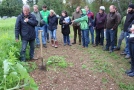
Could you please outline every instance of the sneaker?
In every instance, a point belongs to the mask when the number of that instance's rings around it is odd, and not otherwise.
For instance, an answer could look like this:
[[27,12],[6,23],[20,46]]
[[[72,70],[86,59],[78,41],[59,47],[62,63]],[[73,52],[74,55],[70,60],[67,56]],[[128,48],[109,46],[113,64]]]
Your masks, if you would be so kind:
[[38,58],[36,57],[32,57],[34,58],[30,58],[30,60],[38,60]]
[[124,52],[120,53],[120,55],[127,55],[125,54],[127,53]]
[[130,55],[127,54],[125,57],[125,59],[130,59]]
[[64,43],[64,46],[66,46],[66,43]]
[[128,70],[124,73],[128,74],[133,72],[131,69],[129,70]]
[[76,44],[76,42],[71,43],[74,44]]
[[94,47],[99,46],[95,44],[95,45],[92,46]]
[[73,45],[69,44],[67,45],[71,46]]
[[134,72],[132,72],[126,75],[130,76],[128,77],[134,77]]
[[47,48],[46,44],[43,44],[43,47]]
[[49,43],[49,40],[47,40],[47,43]]
[[79,42],[79,45],[81,45],[81,42]]
[[118,47],[113,50],[115,51],[119,51],[121,49]]
[[110,50],[109,53],[112,53],[113,51],[114,50]]
[[104,47],[103,51],[109,51],[109,49],[105,48]]

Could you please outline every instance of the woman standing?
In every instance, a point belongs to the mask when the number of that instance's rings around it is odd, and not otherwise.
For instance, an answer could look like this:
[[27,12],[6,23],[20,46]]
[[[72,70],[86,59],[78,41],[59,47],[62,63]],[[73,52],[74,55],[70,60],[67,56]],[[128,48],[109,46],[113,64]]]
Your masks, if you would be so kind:
[[58,22],[58,18],[56,16],[56,12],[55,14],[54,10],[50,10],[50,14],[48,18],[48,30],[50,31],[51,39],[52,46],[56,48],[58,47],[58,42],[57,41],[56,34]]
[[71,25],[71,20],[67,14],[67,12],[66,11],[62,11],[62,13],[59,23],[61,26],[63,36],[64,46],[67,44],[70,46],[71,46],[70,41],[70,36],[69,38],[70,30],[70,26],[68,25]]

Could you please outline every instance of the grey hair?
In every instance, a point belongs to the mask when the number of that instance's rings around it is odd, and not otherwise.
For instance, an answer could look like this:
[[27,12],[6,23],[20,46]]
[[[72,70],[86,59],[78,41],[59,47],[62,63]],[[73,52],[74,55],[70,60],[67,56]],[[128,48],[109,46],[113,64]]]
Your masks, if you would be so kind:
[[38,9],[38,5],[34,5],[33,7],[37,7]]
[[26,4],[27,5],[23,5],[23,9],[26,8],[30,10],[30,6]]

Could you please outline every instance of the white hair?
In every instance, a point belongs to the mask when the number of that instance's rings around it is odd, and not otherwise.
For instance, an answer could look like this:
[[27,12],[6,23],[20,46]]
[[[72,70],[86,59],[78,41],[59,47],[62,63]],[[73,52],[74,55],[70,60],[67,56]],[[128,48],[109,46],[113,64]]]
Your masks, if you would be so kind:
[[55,11],[51,9],[50,12],[51,14],[51,12],[55,15],[56,15]]
[[27,5],[23,5],[23,9],[26,8],[30,10],[30,6],[26,4]]

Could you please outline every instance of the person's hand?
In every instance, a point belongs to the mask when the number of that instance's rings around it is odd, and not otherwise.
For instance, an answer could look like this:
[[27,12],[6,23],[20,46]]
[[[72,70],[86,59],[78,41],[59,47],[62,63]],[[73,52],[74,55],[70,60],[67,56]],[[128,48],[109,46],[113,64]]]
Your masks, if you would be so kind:
[[134,28],[130,28],[130,32],[133,32],[134,30]]
[[17,40],[16,38],[16,42],[19,42],[18,38]]
[[73,23],[74,23],[74,20],[70,21]]
[[63,23],[66,23],[64,20]]
[[26,17],[24,21],[27,22],[28,22],[29,19],[27,18]]
[[103,30],[106,31],[106,29]]
[[113,30],[113,29],[114,28],[110,29]]

